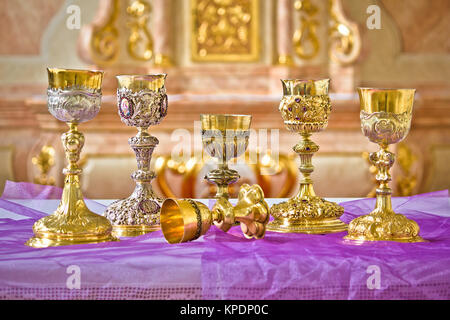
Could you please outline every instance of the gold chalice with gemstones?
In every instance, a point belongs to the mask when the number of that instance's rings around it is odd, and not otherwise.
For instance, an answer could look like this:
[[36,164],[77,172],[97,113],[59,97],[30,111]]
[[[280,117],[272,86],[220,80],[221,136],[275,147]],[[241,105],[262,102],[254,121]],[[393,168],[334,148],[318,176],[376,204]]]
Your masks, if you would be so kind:
[[390,89],[358,88],[361,108],[360,115],[362,132],[372,142],[377,143],[380,147],[380,151],[371,153],[369,157],[371,162],[378,168],[376,179],[379,184],[376,190],[376,203],[375,208],[370,214],[359,217],[350,222],[347,235],[344,239],[363,241],[383,241],[416,242],[424,241],[419,235],[419,227],[417,223],[400,214],[396,214],[392,209],[391,198],[392,190],[388,187],[391,180],[389,171],[395,160],[395,155],[388,150],[389,145],[402,141],[407,135],[410,128],[415,89]]
[[303,176],[300,182],[300,189],[297,195],[287,201],[272,206],[270,211],[274,219],[268,226],[268,230],[277,232],[292,233],[323,234],[344,231],[348,226],[338,218],[345,212],[343,208],[335,203],[327,201],[315,194],[313,187],[313,182],[310,176],[313,171],[312,156],[319,150],[319,146],[309,139],[312,133],[319,132],[326,128],[331,110],[331,105],[328,93],[330,79],[321,80],[282,80],[283,90],[283,96],[279,108],[286,128],[290,131],[300,134],[302,140],[292,149],[300,156],[301,164],[299,169]]
[[240,176],[237,171],[229,168],[227,162],[233,158],[236,158],[244,154],[248,146],[250,133],[251,115],[245,115],[209,114],[201,114],[202,138],[202,143],[203,147],[210,156],[218,160],[218,168],[208,172],[205,178],[209,181],[217,185],[217,190],[215,198],[229,198],[229,193],[228,186],[238,180]]
[[33,225],[34,236],[27,241],[26,245],[37,248],[77,244],[94,243],[117,240],[112,234],[112,225],[106,218],[89,211],[84,201],[80,186],[79,176],[83,170],[77,165],[84,142],[84,135],[76,129],[80,123],[93,119],[100,110],[101,100],[101,87],[103,76],[103,71],[76,70],[66,69],[48,68],[49,87],[47,91],[48,97],[48,110],[56,118],[67,123],[69,127],[69,131],[62,134],[61,138],[66,157],[69,163],[62,173],[66,174],[61,202],[54,213],[39,220]]
[[135,181],[136,186],[132,194],[127,198],[112,203],[103,214],[112,222],[114,234],[121,237],[130,237],[140,235],[160,229],[159,214],[163,198],[157,195],[152,189],[151,182],[155,177],[155,173],[149,169],[153,151],[159,142],[157,138],[148,133],[148,127],[159,124],[167,114],[168,102],[165,86],[166,74],[157,74],[153,75],[121,75],[117,76],[118,83],[117,96],[118,111],[121,119],[126,125],[138,127],[138,134],[127,141],[136,155],[138,170],[132,173],[131,178]]

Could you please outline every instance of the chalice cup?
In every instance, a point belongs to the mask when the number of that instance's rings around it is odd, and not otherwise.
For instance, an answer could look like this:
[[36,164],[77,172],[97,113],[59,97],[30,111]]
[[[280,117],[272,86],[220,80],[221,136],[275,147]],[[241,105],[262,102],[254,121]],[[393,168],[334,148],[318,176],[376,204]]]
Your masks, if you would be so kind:
[[218,168],[207,173],[205,179],[217,185],[217,190],[215,198],[222,198],[229,199],[229,185],[236,182],[240,177],[237,171],[229,168],[227,162],[233,158],[236,158],[244,154],[248,146],[250,133],[251,115],[245,115],[211,114],[201,114],[202,138],[202,143],[203,147],[210,156],[218,160]]
[[90,211],[84,201],[80,186],[79,176],[82,171],[77,163],[80,158],[80,154],[85,141],[84,136],[77,128],[80,123],[93,119],[100,110],[101,100],[101,87],[103,76],[103,71],[76,70],[66,69],[48,68],[49,87],[47,91],[48,97],[48,110],[56,118],[67,123],[69,127],[69,131],[62,134],[61,138],[68,164],[63,172],[66,176],[61,200],[59,206],[54,213],[39,220],[33,225],[34,236],[26,242],[26,245],[37,248],[77,244],[94,243],[118,240],[112,234],[112,227],[110,222],[104,217]]
[[344,213],[344,208],[337,204],[323,199],[315,194],[313,187],[313,182],[310,176],[314,168],[311,161],[313,154],[319,150],[319,146],[309,139],[312,133],[319,132],[325,129],[328,124],[328,119],[331,112],[331,105],[328,93],[330,79],[320,80],[282,80],[283,90],[283,96],[279,108],[287,130],[301,134],[301,141],[292,148],[300,156],[301,164],[299,169],[303,176],[300,182],[300,188],[298,194],[287,201],[272,206],[270,211],[274,219],[266,228],[270,231],[289,233],[297,233],[320,234],[339,232],[347,230],[347,225],[338,218]]
[[160,229],[160,210],[163,199],[152,190],[151,182],[156,176],[154,172],[150,170],[150,164],[153,151],[159,142],[157,138],[148,133],[148,127],[159,124],[167,114],[168,102],[165,86],[166,74],[157,74],[153,75],[121,75],[117,76],[118,83],[117,96],[118,111],[121,119],[126,125],[138,127],[138,134],[127,141],[135,153],[136,157],[138,170],[133,172],[131,178],[135,181],[136,186],[132,194],[127,198],[112,203],[103,214],[111,221],[113,227],[113,233],[120,237],[130,237],[142,235]]
[[376,143],[380,146],[380,150],[370,154],[370,161],[377,167],[378,171],[376,178],[379,184],[376,190],[376,203],[375,208],[370,214],[359,217],[350,222],[347,235],[345,239],[361,241],[386,241],[409,242],[419,242],[424,241],[419,235],[419,227],[417,223],[400,214],[396,214],[392,209],[391,198],[392,191],[389,185],[391,178],[389,171],[395,160],[395,155],[388,150],[388,146],[402,141],[407,135],[410,128],[415,89],[390,89],[358,88],[361,109],[360,114],[362,132],[370,141]]

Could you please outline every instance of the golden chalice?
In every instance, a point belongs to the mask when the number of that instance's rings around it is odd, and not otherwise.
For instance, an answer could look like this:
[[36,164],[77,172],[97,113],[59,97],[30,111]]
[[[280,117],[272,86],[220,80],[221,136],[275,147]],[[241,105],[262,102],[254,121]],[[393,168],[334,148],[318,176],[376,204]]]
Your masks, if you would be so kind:
[[160,209],[163,198],[157,195],[152,189],[151,182],[155,177],[155,173],[149,169],[153,151],[159,142],[157,138],[148,133],[148,126],[159,124],[167,114],[168,102],[165,86],[166,74],[158,74],[154,75],[121,75],[117,76],[118,83],[117,96],[118,111],[122,121],[127,125],[137,127],[139,133],[127,141],[135,153],[136,157],[138,170],[131,175],[136,184],[134,191],[129,197],[112,203],[103,214],[112,222],[114,234],[121,237],[137,236],[160,229],[159,218]]
[[424,241],[419,235],[419,227],[417,223],[400,214],[396,214],[392,209],[391,198],[392,191],[389,187],[389,182],[391,178],[389,171],[395,160],[395,155],[388,150],[388,146],[399,142],[407,136],[410,128],[415,89],[388,89],[358,88],[361,108],[360,115],[362,131],[369,140],[380,145],[381,149],[370,154],[370,160],[378,169],[376,179],[379,183],[376,193],[376,207],[370,214],[359,217],[350,222],[346,239],[364,241],[383,241],[416,242]]
[[217,190],[215,198],[229,198],[229,193],[228,186],[238,180],[240,176],[236,170],[229,169],[228,165],[228,161],[244,154],[248,146],[250,133],[251,115],[235,115],[213,114],[201,114],[202,140],[203,147],[210,156],[218,160],[218,168],[207,173],[205,178],[209,181],[217,185]]
[[300,133],[302,140],[292,149],[300,156],[301,164],[299,169],[303,176],[300,185],[299,193],[288,201],[272,206],[270,211],[274,219],[266,228],[271,231],[290,233],[298,233],[321,234],[344,231],[348,226],[338,218],[345,212],[343,208],[335,203],[327,201],[317,196],[313,189],[313,182],[310,176],[314,168],[311,161],[313,154],[319,150],[319,146],[309,139],[311,134],[325,129],[328,124],[328,120],[331,110],[331,105],[328,93],[329,85],[329,79],[321,80],[282,80],[283,88],[283,96],[279,108],[285,125],[289,131]]
[[56,118],[67,123],[70,129],[61,136],[62,142],[69,165],[62,171],[66,175],[61,202],[54,213],[39,220],[33,225],[34,237],[28,240],[26,245],[37,248],[75,244],[94,243],[118,240],[111,235],[112,227],[110,222],[105,218],[90,211],[84,201],[80,186],[79,176],[83,170],[77,165],[84,142],[84,135],[77,128],[78,124],[90,120],[96,116],[100,109],[101,101],[101,87],[103,76],[103,71],[76,70],[49,68],[48,72],[49,86],[47,91],[48,97],[48,110]]

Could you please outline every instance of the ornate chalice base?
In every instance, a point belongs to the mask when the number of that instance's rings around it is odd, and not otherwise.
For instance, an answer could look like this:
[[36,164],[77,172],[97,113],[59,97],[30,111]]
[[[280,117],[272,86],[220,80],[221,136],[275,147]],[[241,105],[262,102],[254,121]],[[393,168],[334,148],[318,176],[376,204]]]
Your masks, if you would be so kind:
[[285,202],[271,206],[271,214],[275,219],[268,224],[267,230],[272,231],[286,233],[324,234],[329,233],[339,232],[347,230],[347,225],[338,219],[344,212],[344,208],[332,202],[328,201],[316,196],[308,196],[303,198],[297,197],[292,198]]
[[377,210],[375,210],[371,213],[357,218],[352,221],[349,226],[349,235],[345,236],[344,239],[362,241],[385,241],[408,242],[425,242],[426,240],[418,236],[419,230],[419,226],[415,221],[411,220],[400,214],[397,214],[393,211],[388,213]]
[[34,224],[33,229],[35,235],[26,242],[26,245],[36,248],[43,248],[51,246],[57,246],[79,244],[96,243],[108,241],[117,241],[118,239],[111,234],[112,229],[110,223],[106,218],[92,212],[87,207],[84,202],[80,188],[78,175],[67,175],[60,204],[54,213],[39,220]]
[[107,209],[104,214],[113,224],[113,235],[120,237],[132,237],[142,235],[151,232],[156,231],[160,229],[160,220],[159,213],[163,200],[162,198],[157,197],[151,188],[145,183],[137,183],[136,188],[130,197],[112,203]]

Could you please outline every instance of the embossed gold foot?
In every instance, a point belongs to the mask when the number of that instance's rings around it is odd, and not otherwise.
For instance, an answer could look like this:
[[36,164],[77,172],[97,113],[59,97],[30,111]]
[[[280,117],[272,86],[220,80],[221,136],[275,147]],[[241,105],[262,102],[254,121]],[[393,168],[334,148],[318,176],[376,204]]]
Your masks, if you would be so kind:
[[79,244],[96,243],[108,241],[117,241],[118,239],[112,235],[112,228],[110,223],[106,218],[92,212],[88,209],[83,200],[77,175],[68,175],[66,180],[60,205],[54,213],[39,220],[33,225],[34,236],[26,242],[26,245],[36,248],[43,248],[51,246],[57,246]]
[[275,219],[268,224],[267,230],[276,232],[289,233],[324,234],[328,233],[341,232],[347,230],[347,225],[338,219],[344,212],[344,208],[334,203],[328,201],[316,196],[303,198],[295,197],[285,202],[271,206],[271,214]]
[[420,230],[418,224],[414,221],[407,218],[403,215],[394,213],[394,212],[385,213],[375,210],[370,214],[355,218],[349,225],[349,234],[343,238],[348,240],[369,241],[385,241],[408,242],[424,242],[425,240],[418,235]]

